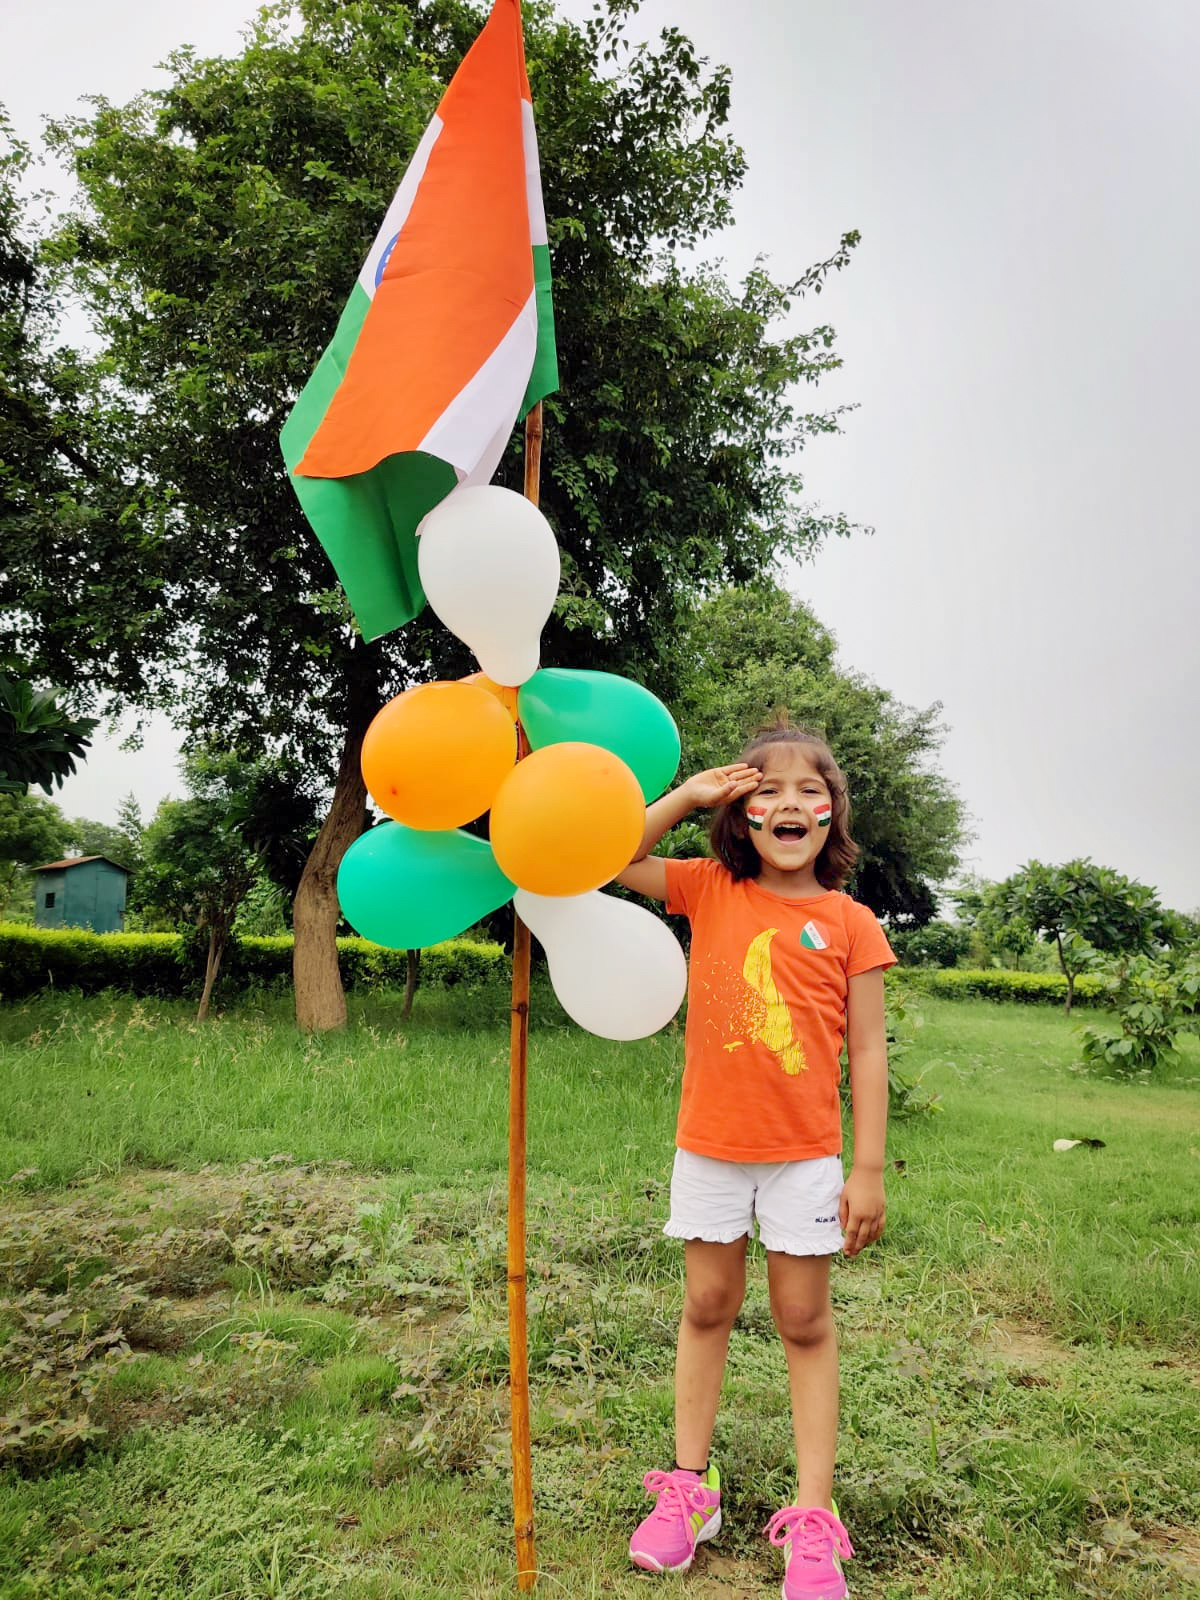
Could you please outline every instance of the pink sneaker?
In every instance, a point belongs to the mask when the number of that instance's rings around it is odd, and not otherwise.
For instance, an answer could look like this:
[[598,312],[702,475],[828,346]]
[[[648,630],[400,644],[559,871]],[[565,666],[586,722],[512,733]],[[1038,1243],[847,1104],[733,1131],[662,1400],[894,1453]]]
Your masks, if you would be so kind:
[[850,1558],[854,1553],[847,1532],[836,1513],[826,1509],[789,1506],[776,1513],[764,1530],[774,1545],[785,1547],[787,1564],[782,1591],[783,1600],[843,1600],[848,1592],[839,1557]]
[[639,1525],[630,1541],[630,1557],[634,1564],[646,1570],[664,1572],[682,1572],[692,1565],[696,1545],[714,1537],[721,1528],[720,1479],[716,1467],[711,1465],[703,1476],[684,1470],[646,1473],[643,1481],[646,1492],[657,1497],[656,1506]]

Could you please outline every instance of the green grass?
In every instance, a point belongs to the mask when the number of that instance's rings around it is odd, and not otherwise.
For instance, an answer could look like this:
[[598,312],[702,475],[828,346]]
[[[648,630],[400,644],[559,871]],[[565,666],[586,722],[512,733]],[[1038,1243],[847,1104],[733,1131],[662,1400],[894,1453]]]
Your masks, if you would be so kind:
[[[342,1037],[304,1041],[273,1001],[196,1027],[186,1007],[58,995],[0,1009],[0,1169],[6,1302],[0,1308],[0,1429],[14,1464],[0,1481],[0,1600],[277,1596],[388,1600],[515,1593],[510,1535],[504,1237],[507,1065],[505,995],[422,994],[409,1025],[389,1000],[352,1001],[353,1027]],[[893,1126],[888,1231],[881,1246],[834,1272],[844,1371],[839,1503],[858,1547],[853,1592],[876,1600],[1184,1597],[1200,1581],[1200,1255],[1200,1055],[1193,1041],[1159,1083],[1144,1085],[1081,1077],[1071,1024],[1045,1009],[931,1001],[904,1072],[941,1094],[940,1113]],[[681,1051],[679,1034],[622,1046],[582,1036],[536,994],[529,1074],[529,1326],[540,1593],[633,1598],[647,1587],[626,1565],[625,1542],[643,1507],[640,1473],[668,1458],[681,1252],[661,1236]],[[757,1531],[789,1493],[791,1447],[784,1367],[758,1262],[734,1342],[714,1447],[726,1478],[726,1530],[685,1582],[707,1598],[778,1594],[778,1572]],[[1057,1155],[1063,1136],[1105,1141]]]
[[[435,992],[420,998],[421,1018],[411,1027],[400,1022],[399,1003],[350,999],[354,1027],[344,1034],[303,1041],[289,1028],[284,1000],[199,1026],[186,1005],[122,998],[86,1003],[68,995],[0,1009],[6,1115],[0,1135],[0,1171],[36,1166],[40,1182],[55,1184],[134,1165],[163,1167],[263,1159],[285,1151],[298,1161],[347,1161],[361,1169],[420,1173],[424,1181],[452,1181],[464,1171],[503,1171],[507,1158],[508,1037],[506,1029],[476,1023],[476,1006],[506,1018],[508,1001]],[[597,1177],[593,1153],[603,1146],[609,1163],[602,1176],[638,1173],[669,1146],[674,1114],[676,1043],[664,1036],[623,1046],[567,1029],[557,1012],[534,1026],[529,1059],[533,1136],[540,1142],[539,1164],[548,1171]]]

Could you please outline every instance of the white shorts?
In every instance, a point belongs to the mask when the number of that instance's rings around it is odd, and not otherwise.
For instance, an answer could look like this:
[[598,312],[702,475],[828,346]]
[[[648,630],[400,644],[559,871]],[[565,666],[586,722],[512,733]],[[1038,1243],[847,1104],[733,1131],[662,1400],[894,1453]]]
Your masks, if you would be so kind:
[[763,1248],[798,1256],[832,1255],[840,1251],[843,1241],[838,1212],[844,1177],[839,1155],[787,1162],[740,1164],[677,1148],[672,1176],[670,1217],[663,1230],[668,1237],[728,1243],[753,1234],[755,1221]]

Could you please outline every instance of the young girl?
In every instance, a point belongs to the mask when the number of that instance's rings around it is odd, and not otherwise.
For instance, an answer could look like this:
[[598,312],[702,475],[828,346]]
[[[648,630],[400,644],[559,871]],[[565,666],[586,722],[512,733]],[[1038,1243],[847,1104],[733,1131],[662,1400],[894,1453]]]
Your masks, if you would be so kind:
[[[830,1257],[840,1249],[852,1257],[883,1232],[887,1085],[883,971],[896,960],[873,913],[838,891],[859,853],[850,835],[847,787],[830,751],[814,734],[782,724],[756,735],[736,764],[699,773],[648,807],[642,851],[618,881],[688,917],[692,932],[683,1083],[667,1235],[685,1239],[686,1286],[675,1364],[675,1466],[670,1472],[650,1472],[643,1482],[657,1503],[630,1540],[631,1559],[646,1570],[681,1571],[691,1565],[696,1545],[716,1535],[721,1524],[719,1474],[708,1458],[730,1332],[744,1297],[746,1244],[755,1224],[767,1256],[771,1310],[786,1353],[798,1472],[798,1499],[774,1515],[766,1531],[787,1552],[783,1600],[838,1600],[847,1593],[839,1558],[854,1553],[831,1498],[838,1420],[838,1360],[829,1289]],[[710,833],[716,859],[676,860],[646,855],[666,831],[697,807],[717,808]],[[853,1170],[843,1180],[838,1082],[842,1040],[848,1041],[854,1132]]]

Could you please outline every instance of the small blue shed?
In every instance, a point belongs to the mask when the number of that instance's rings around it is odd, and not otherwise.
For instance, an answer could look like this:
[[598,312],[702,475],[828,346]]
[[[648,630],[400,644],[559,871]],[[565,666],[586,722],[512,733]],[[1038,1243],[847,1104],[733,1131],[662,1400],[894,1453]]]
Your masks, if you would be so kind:
[[35,925],[39,927],[80,927],[103,933],[123,930],[128,870],[105,856],[93,855],[60,860],[35,869]]

